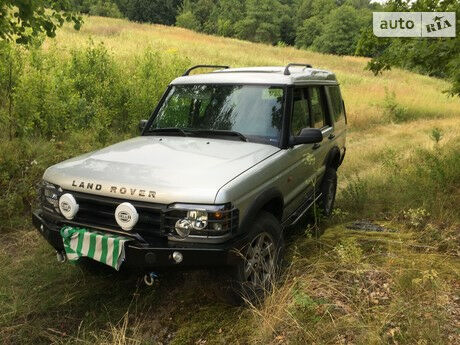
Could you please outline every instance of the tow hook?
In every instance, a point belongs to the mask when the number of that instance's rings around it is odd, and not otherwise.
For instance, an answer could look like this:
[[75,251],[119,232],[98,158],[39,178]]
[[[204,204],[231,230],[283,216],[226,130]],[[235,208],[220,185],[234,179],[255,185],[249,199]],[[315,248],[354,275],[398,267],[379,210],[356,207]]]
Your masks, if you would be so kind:
[[56,257],[58,262],[63,263],[67,261],[67,257],[65,253],[57,251],[56,253]]
[[147,274],[145,274],[143,279],[145,284],[148,286],[152,286],[157,278],[158,280],[158,274],[155,273],[155,272],[151,272]]

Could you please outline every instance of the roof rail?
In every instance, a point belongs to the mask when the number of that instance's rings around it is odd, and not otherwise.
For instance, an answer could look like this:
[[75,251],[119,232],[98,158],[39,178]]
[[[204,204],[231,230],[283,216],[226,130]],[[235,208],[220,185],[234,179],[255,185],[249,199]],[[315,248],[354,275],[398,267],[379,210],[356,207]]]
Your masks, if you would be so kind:
[[310,64],[294,63],[289,63],[286,67],[284,71],[284,75],[289,75],[291,74],[289,70],[290,67],[297,66],[304,66],[306,68],[312,68],[312,65]]
[[196,65],[186,70],[183,76],[188,76],[192,70],[199,68],[219,68],[226,69],[230,68],[230,66],[212,65]]

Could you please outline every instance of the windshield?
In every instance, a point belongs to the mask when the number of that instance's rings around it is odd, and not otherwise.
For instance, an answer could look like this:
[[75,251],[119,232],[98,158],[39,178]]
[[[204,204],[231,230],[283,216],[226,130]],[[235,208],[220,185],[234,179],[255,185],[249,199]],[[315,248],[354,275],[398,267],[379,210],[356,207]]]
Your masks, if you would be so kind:
[[151,125],[147,132],[151,134],[155,132],[161,133],[160,129],[180,129],[169,133],[180,133],[195,136],[207,136],[220,133],[217,131],[228,131],[235,132],[248,141],[265,143],[277,145],[279,141],[283,108],[284,90],[280,87],[241,85],[181,85],[172,87]]

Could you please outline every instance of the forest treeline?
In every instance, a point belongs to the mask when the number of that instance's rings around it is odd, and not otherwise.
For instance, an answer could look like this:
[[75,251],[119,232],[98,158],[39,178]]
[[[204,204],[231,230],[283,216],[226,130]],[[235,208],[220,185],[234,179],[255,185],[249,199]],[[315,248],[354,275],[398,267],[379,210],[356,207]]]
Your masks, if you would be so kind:
[[321,52],[342,55],[351,55],[355,53],[362,29],[370,26],[372,21],[372,11],[381,10],[382,6],[369,0],[99,0],[95,1],[87,0],[72,0],[76,9],[83,13],[113,17],[125,17],[133,21],[147,22],[178,26],[200,32],[276,45],[294,45],[300,48],[309,48]]
[[324,53],[340,55],[359,55],[373,58],[366,67],[377,74],[389,69],[393,66],[403,68],[423,74],[451,80],[452,86],[448,91],[452,95],[460,95],[460,36],[453,38],[425,39],[415,38],[377,38],[372,33],[372,11],[452,11],[457,13],[457,24],[460,17],[460,2],[456,0],[388,0],[385,4],[373,3],[369,0],[70,0],[75,11],[86,14],[113,17],[125,17],[132,21],[174,25],[200,32],[281,46],[289,45]]

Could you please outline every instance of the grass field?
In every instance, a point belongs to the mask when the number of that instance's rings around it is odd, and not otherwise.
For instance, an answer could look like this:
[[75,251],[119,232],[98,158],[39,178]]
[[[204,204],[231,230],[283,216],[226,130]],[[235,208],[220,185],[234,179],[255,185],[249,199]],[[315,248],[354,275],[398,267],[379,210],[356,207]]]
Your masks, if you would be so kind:
[[[330,344],[460,344],[459,254],[460,156],[460,98],[450,98],[442,92],[449,87],[444,81],[396,69],[377,77],[364,70],[367,60],[359,57],[340,57],[204,35],[178,28],[132,23],[122,20],[90,17],[78,33],[67,27],[58,32],[56,39],[46,41],[43,49],[70,55],[72,50],[88,45],[90,40],[103,43],[115,60],[129,69],[146,50],[153,49],[173,58],[186,58],[190,64],[283,65],[289,62],[308,62],[317,67],[333,70],[341,83],[348,114],[349,128],[346,159],[339,171],[338,209],[333,218],[320,224],[325,233],[319,240],[306,231],[308,226],[292,229],[286,259],[286,273],[272,295],[260,306],[233,307],[225,304],[221,283],[209,272],[168,273],[153,287],[145,287],[138,276],[107,273],[95,275],[83,271],[77,266],[58,264],[50,247],[30,228],[0,234],[0,344]],[[361,218],[382,225],[381,231],[362,231],[350,229],[346,226]]]

